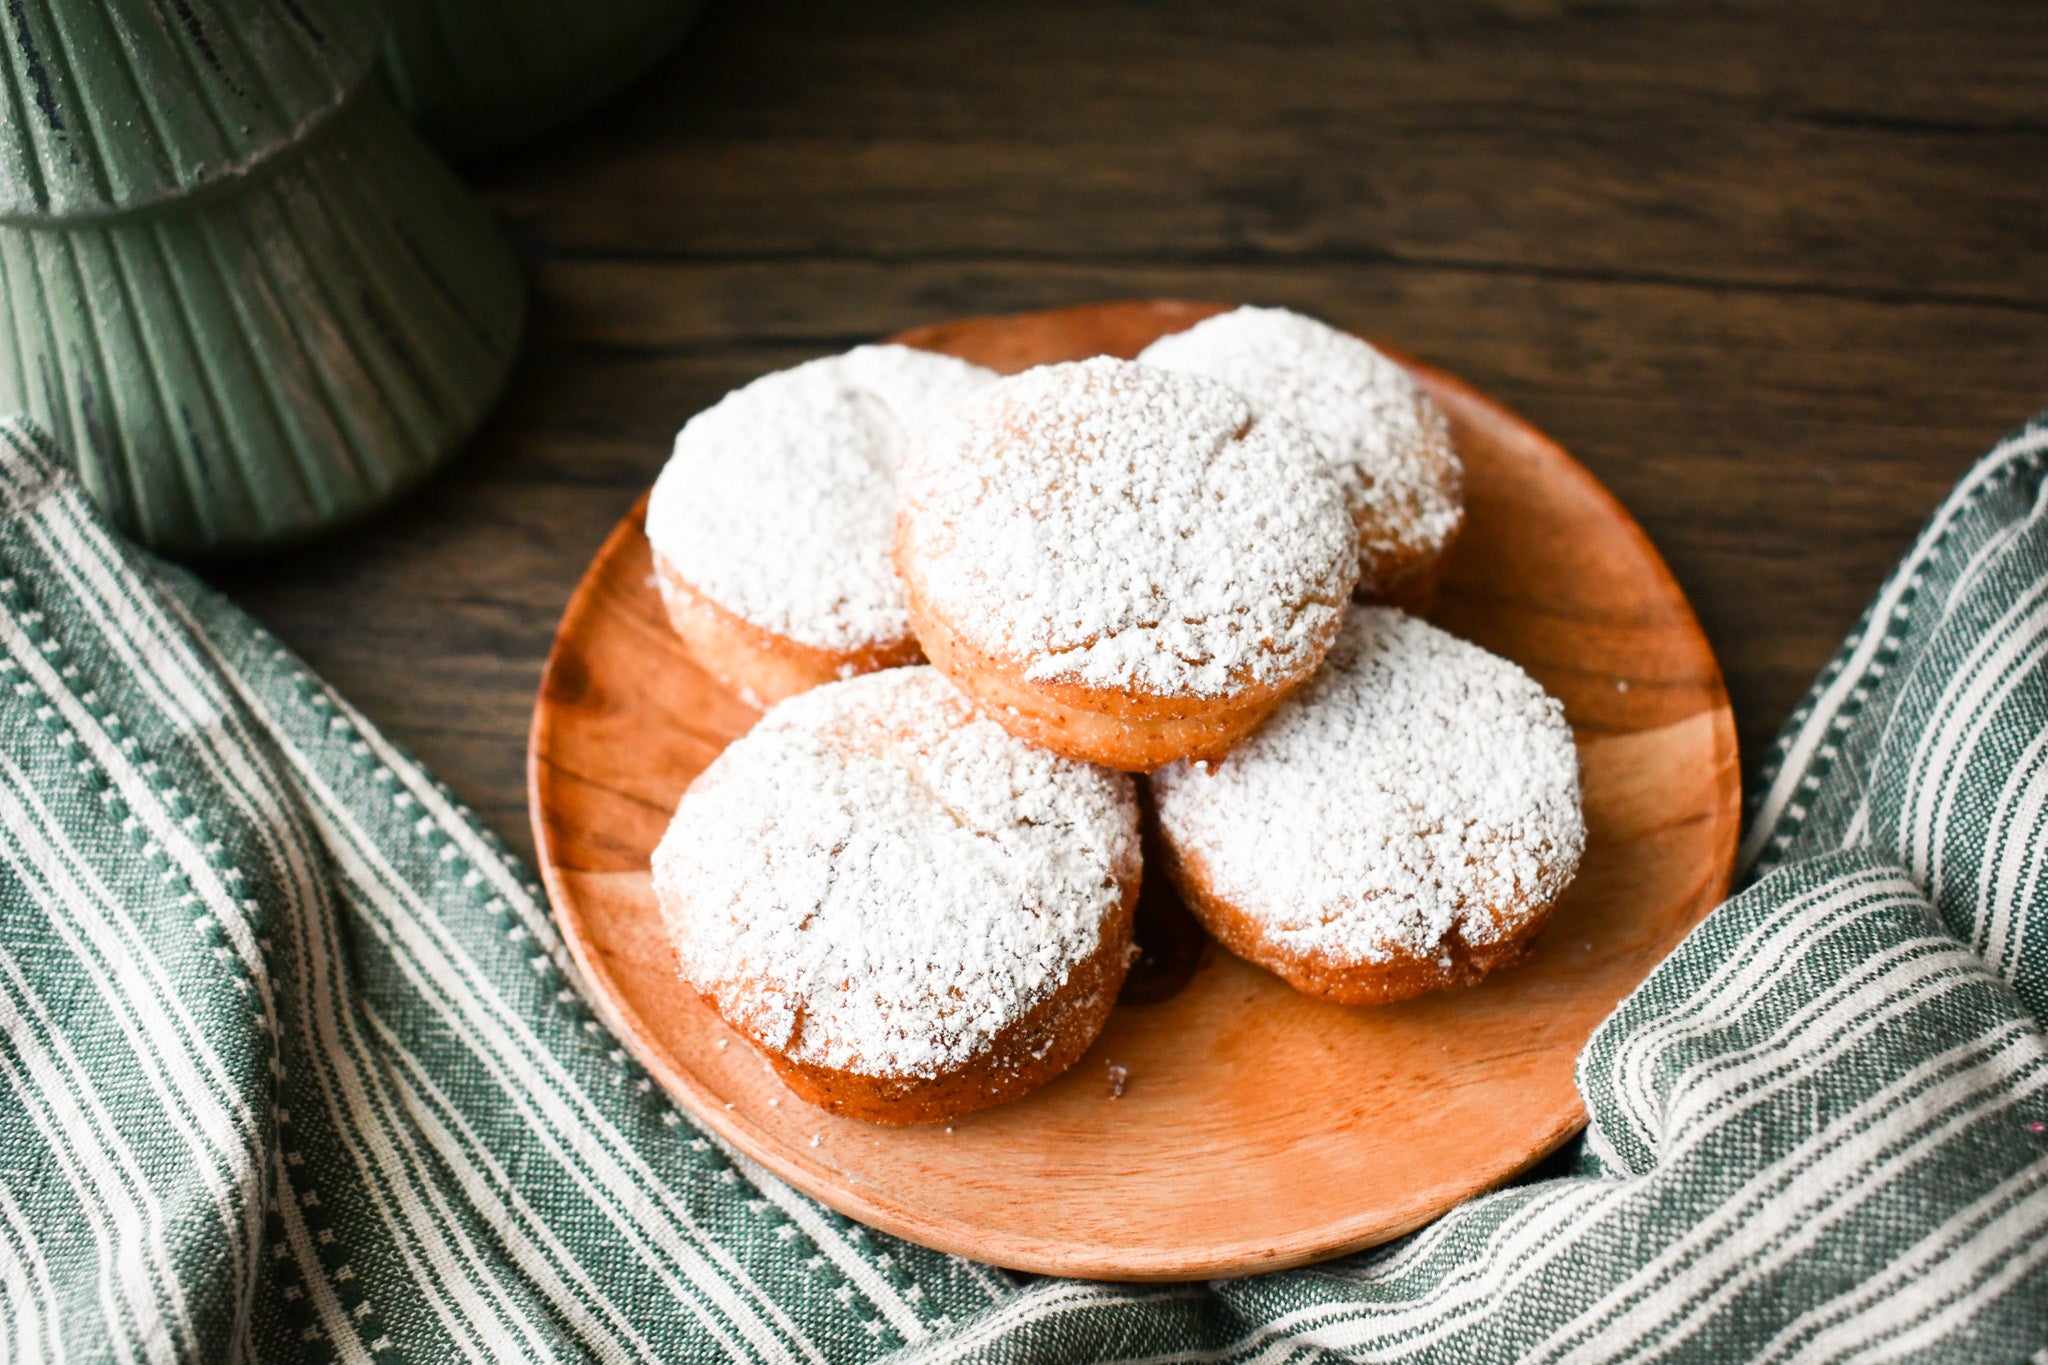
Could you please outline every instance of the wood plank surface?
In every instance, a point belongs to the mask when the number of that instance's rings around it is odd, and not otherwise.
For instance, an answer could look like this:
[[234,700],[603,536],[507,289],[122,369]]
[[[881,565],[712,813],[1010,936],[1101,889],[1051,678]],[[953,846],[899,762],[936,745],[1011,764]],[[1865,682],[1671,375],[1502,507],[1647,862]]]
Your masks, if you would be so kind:
[[536,291],[533,328],[508,401],[469,452],[411,502],[372,524],[284,557],[211,574],[530,853],[521,765],[535,685],[561,606],[605,534],[651,480],[684,417],[756,373],[929,320],[1129,296],[1239,299],[1301,306],[1461,375],[1524,413],[1599,475],[1647,528],[1690,596],[1724,665],[1748,767],[1943,491],[1984,447],[2048,400],[2048,29],[2038,3],[1582,4],[1540,0],[1394,5],[1075,3],[718,5],[642,85],[603,112],[471,175],[527,257]]

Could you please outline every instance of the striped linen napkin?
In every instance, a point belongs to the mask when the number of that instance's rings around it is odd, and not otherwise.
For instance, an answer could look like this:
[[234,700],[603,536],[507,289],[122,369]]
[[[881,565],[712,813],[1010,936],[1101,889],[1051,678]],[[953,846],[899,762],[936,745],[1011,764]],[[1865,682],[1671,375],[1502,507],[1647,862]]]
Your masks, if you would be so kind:
[[1313,1269],[1201,1286],[1144,1287],[1016,1278],[867,1231],[796,1194],[681,1115],[594,1019],[532,879],[456,799],[219,595],[110,535],[41,437],[16,423],[0,434],[0,1359],[89,1361],[826,1360],[1161,1360],[2028,1359],[2048,1338],[2048,816],[2048,423],[2039,420],[1989,454],[1953,493],[1784,731],[1744,850],[1757,880],[1707,919],[1591,1039],[1578,1068],[1591,1126],[1568,1173],[1478,1198],[1396,1245]]

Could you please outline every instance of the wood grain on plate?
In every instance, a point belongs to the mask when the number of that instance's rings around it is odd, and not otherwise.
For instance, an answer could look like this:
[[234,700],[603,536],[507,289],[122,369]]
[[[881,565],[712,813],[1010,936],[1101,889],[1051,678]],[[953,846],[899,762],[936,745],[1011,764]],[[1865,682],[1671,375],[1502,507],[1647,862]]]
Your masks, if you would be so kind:
[[[1532,960],[1475,988],[1371,1010],[1314,1001],[1221,951],[1209,950],[1185,988],[1156,1004],[1121,1004],[1098,1043],[1070,1073],[1022,1100],[939,1127],[891,1130],[831,1117],[787,1095],[764,1061],[679,981],[651,891],[647,862],[684,787],[755,715],[692,666],[661,615],[639,505],[609,537],[568,606],[544,675],[532,729],[529,794],[543,875],[566,936],[608,1020],[661,1084],[712,1129],[795,1186],[851,1216],[932,1247],[1027,1271],[1119,1279],[1183,1279],[1248,1273],[1312,1261],[1390,1239],[1537,1162],[1582,1126],[1572,1062],[1594,1027],[1726,892],[1740,818],[1734,726],[1717,664],[1682,594],[1641,530],[1593,477],[1546,437],[1448,375],[1413,367],[1449,414],[1469,472],[1470,517],[1434,620],[1520,663],[1565,702],[1584,761],[1589,844],[1582,870]],[[1216,304],[1126,303],[940,324],[898,338],[1005,369],[1105,352],[1125,355],[1218,309]],[[1110,1066],[1126,1072],[1121,1098],[1111,1095]]]

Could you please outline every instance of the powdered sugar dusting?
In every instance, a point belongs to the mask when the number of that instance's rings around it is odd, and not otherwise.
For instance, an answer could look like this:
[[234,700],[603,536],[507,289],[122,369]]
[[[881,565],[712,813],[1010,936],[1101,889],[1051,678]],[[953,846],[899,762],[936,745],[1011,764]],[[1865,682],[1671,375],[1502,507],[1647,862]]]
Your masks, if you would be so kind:
[[1352,965],[1436,952],[1454,930],[1469,944],[1493,942],[1524,913],[1551,902],[1572,878],[1585,843],[1577,758],[1561,705],[1515,665],[1393,608],[1356,608],[1317,676],[1213,769],[1178,763],[1150,777],[1161,827],[1176,845],[1199,854],[1216,894],[1256,920],[1280,945]]
[[1312,433],[1344,483],[1359,526],[1364,588],[1377,588],[1377,564],[1442,552],[1463,519],[1463,475],[1444,414],[1400,366],[1366,342],[1309,317],[1283,309],[1242,307],[1156,341],[1139,355],[1144,364],[1219,380],[1242,392],[1259,411],[1283,415]]
[[781,704],[718,758],[687,791],[654,857],[655,883],[686,980],[761,1044],[798,1060],[874,1076],[932,1076],[974,1061],[1000,1031],[1061,988],[1073,966],[1093,954],[1139,863],[1136,803],[1131,779],[1034,748],[988,720],[932,668],[887,670],[815,689]]
[[911,633],[901,585],[890,561],[896,464],[912,436],[972,391],[994,380],[993,373],[958,359],[895,345],[866,346],[764,376],[733,392],[686,423],[650,499],[646,531],[656,551],[702,596],[764,630],[815,648],[848,651],[904,640]]
[[1257,418],[1243,398],[1219,383],[1106,358],[1030,370],[976,393],[913,445],[899,476],[899,555],[933,610],[980,648],[1025,664],[1028,678],[1166,695],[1218,696],[1303,671],[1326,649],[1356,575],[1355,535],[1340,486],[1307,434],[1282,418]]

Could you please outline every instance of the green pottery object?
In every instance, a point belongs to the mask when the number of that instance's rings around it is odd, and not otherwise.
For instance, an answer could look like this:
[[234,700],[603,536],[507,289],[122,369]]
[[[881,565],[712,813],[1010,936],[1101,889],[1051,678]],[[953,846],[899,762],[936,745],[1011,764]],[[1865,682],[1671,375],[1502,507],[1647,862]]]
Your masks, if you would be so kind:
[[677,39],[699,10],[701,0],[604,0],[600,3],[566,4],[534,0],[382,0],[389,22],[385,67],[398,100],[429,139],[452,156],[471,157],[511,147],[587,111],[643,74]]
[[484,211],[405,124],[372,76],[382,34],[375,7],[311,0],[49,0],[9,9],[0,152],[0,286],[10,325],[0,332],[0,411],[25,410],[75,453],[83,486],[133,535],[174,554],[233,552],[298,538],[365,513],[423,477],[472,433],[502,388],[516,353],[524,312],[524,286],[508,247]]

